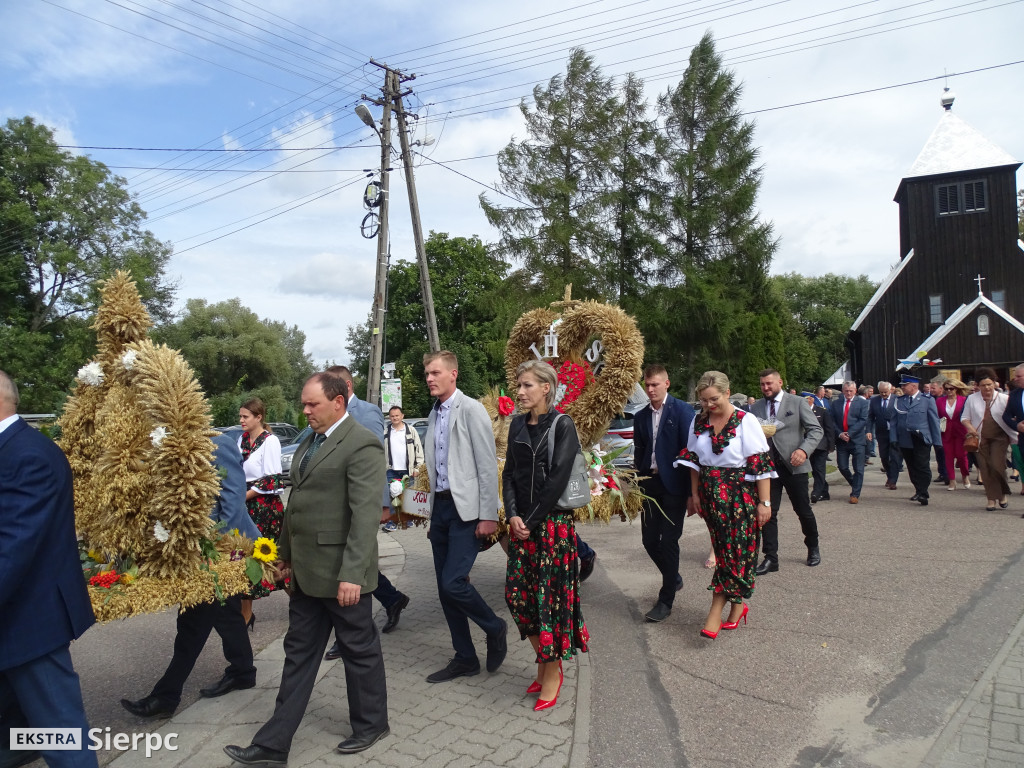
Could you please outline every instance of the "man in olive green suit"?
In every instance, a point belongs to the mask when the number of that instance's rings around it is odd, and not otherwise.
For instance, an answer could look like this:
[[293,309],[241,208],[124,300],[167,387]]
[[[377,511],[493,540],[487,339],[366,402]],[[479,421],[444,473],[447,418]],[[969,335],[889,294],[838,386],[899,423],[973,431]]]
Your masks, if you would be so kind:
[[322,655],[333,631],[340,642],[345,672],[352,737],[340,743],[336,751],[345,754],[363,751],[388,735],[387,692],[379,632],[372,620],[371,591],[377,587],[378,556],[376,536],[380,517],[380,492],[385,480],[384,450],[378,438],[347,414],[347,385],[342,377],[329,371],[313,375],[303,387],[302,404],[313,433],[297,450],[291,471],[292,486],[279,542],[279,572],[291,578],[289,625],[284,641],[286,657],[273,717],[256,733],[249,747],[226,746],[224,751],[236,762],[248,765],[285,766],[293,736],[306,710]]

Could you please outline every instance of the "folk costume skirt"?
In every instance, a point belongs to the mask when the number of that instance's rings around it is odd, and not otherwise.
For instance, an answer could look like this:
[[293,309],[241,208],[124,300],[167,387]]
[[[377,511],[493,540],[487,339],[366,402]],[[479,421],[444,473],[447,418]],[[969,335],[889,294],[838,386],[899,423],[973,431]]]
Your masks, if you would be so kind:
[[576,541],[572,511],[554,509],[523,541],[510,536],[506,585],[506,601],[522,638],[539,637],[538,663],[572,659],[577,650],[586,652],[589,638],[580,607]]
[[701,506],[716,557],[716,567],[709,590],[717,594],[723,592],[731,602],[738,603],[752,595],[758,554],[762,533],[757,523],[757,498],[755,484],[745,480],[746,468],[701,467],[699,478],[699,491]]

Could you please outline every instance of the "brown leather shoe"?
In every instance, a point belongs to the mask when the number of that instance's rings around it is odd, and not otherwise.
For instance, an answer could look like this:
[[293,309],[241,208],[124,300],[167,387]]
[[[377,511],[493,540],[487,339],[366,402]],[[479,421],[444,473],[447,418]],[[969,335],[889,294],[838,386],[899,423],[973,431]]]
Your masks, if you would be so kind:
[[858,504],[859,500],[857,496],[850,496],[849,499],[849,503],[852,504]]

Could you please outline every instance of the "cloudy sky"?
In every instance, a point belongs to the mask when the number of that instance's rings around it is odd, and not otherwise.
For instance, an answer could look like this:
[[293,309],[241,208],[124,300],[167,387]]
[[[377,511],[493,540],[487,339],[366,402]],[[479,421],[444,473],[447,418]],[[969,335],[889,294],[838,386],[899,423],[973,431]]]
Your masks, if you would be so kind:
[[[791,0],[608,0],[500,3],[492,0],[341,2],[337,0],[21,0],[0,5],[0,119],[31,115],[56,129],[59,141],[106,164],[129,181],[157,236],[174,244],[170,273],[180,281],[179,303],[196,296],[212,302],[238,297],[260,315],[300,326],[316,359],[346,360],[345,328],[366,318],[372,300],[375,242],[360,237],[365,170],[380,167],[380,141],[352,112],[361,95],[379,95],[383,77],[370,58],[416,74],[408,107],[419,116],[413,140],[436,137],[417,164],[416,177],[425,229],[495,240],[476,198],[498,179],[494,154],[524,130],[517,101],[561,70],[571,47],[583,46],[609,76],[634,71],[645,80],[649,99],[680,80],[691,46],[710,28],[728,65],[743,83],[742,108],[754,122],[765,175],[758,206],[782,239],[773,272],[866,274],[880,280],[899,258],[895,190],[938,121],[944,72],[957,96],[955,112],[1019,160],[1024,158],[1023,0],[929,0],[914,2]],[[403,176],[392,175],[392,260],[414,258]]]

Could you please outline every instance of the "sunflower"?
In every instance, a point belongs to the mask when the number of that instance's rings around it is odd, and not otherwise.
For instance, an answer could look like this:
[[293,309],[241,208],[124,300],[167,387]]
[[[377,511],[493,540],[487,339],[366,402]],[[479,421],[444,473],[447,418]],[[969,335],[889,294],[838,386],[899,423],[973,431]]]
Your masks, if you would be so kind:
[[259,537],[254,544],[254,551],[252,556],[256,559],[268,563],[272,563],[277,560],[278,552],[276,543],[271,539],[264,537]]

